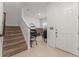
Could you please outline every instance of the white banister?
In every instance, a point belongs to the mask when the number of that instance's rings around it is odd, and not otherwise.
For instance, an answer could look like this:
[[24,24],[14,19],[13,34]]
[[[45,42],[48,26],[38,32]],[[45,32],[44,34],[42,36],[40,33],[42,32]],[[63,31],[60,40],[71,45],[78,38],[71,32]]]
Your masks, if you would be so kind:
[[30,48],[30,28],[24,19],[23,18],[19,21],[19,25],[22,31],[22,33],[26,42],[26,43],[28,47],[29,50]]

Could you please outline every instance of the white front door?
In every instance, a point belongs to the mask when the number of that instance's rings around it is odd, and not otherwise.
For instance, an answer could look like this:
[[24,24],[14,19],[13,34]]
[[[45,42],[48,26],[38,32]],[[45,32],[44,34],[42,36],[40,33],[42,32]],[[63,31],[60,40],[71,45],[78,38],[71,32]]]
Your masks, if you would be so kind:
[[[78,55],[78,3],[76,2],[54,2],[50,4],[49,3],[47,10],[47,15],[48,29],[48,37],[47,41],[48,39],[48,44],[49,46],[58,48],[68,52],[72,53],[76,55]],[[50,26],[51,27],[55,28],[52,30],[50,30]],[[57,35],[56,33],[57,31]]]
[[76,55],[78,55],[78,16],[77,3],[63,3],[56,9],[58,9],[57,12],[56,27],[57,31],[56,30],[57,34],[55,35],[57,35],[56,42],[56,48],[58,48],[68,52],[72,53]]

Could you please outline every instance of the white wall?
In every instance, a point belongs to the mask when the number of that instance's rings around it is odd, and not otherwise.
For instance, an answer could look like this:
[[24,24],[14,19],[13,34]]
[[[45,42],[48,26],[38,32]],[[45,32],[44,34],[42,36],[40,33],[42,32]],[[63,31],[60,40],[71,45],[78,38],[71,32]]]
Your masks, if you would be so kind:
[[[79,1],[78,3],[78,34],[79,32]],[[79,42],[79,34],[78,36],[78,42]],[[78,43],[78,47],[79,47],[79,43]]]
[[[31,23],[31,22],[35,24],[37,28],[38,27],[39,29],[40,25],[40,20],[38,19],[46,17],[46,7],[48,3],[44,2],[22,2],[24,3],[20,3],[20,7],[22,8],[22,17],[24,17],[26,19],[27,23]],[[41,13],[40,14],[40,15],[37,14]]]
[[[0,34],[4,33],[3,32],[3,10],[4,12],[3,8],[3,4],[4,3],[0,2]],[[3,43],[3,37],[0,37],[0,58],[2,55],[2,49],[3,45],[2,47]]]
[[32,23],[38,28],[40,28],[40,23],[39,19],[36,18],[29,15],[29,17],[25,12],[24,14],[24,9],[22,12],[22,20],[23,20],[29,25],[27,26],[31,26],[28,24]]
[[2,52],[3,48],[2,50],[3,46],[3,37],[0,37],[0,57],[2,57]]
[[0,34],[4,33],[3,32],[3,16],[4,18],[3,13],[3,3],[0,3]]
[[[25,8],[25,12],[23,12],[30,16],[32,17],[41,18],[46,16],[46,7],[48,3],[44,2],[25,2],[21,3],[21,8]],[[40,12],[40,16],[38,15]],[[28,9],[30,10],[27,10]]]
[[29,17],[23,17],[23,19],[27,22],[28,26],[31,26],[29,24],[33,23],[36,27],[36,28],[40,28],[40,23],[38,19],[31,17],[27,16]]
[[18,21],[20,18],[21,13],[20,15],[21,12],[20,11],[19,2],[4,2],[4,9],[6,13],[6,26],[18,26]]

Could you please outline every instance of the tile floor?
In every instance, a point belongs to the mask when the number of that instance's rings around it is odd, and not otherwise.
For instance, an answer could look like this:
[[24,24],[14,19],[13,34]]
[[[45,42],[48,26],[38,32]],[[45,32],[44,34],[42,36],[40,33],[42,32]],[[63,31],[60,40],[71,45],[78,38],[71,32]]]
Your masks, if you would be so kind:
[[56,49],[48,48],[46,43],[44,43],[41,36],[39,36],[38,38],[37,36],[38,45],[37,46],[34,44],[33,48],[30,49],[17,54],[12,56],[13,57],[75,57],[75,56],[71,54],[58,49]]

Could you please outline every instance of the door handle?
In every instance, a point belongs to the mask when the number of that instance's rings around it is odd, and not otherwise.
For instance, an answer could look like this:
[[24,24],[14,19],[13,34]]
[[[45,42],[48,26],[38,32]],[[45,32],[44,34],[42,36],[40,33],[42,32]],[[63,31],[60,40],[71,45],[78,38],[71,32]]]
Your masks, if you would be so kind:
[[58,33],[57,31],[56,34]]
[[58,36],[58,32],[56,32],[56,39]]
[[55,34],[56,32],[56,39],[58,36],[58,30],[57,28]]

